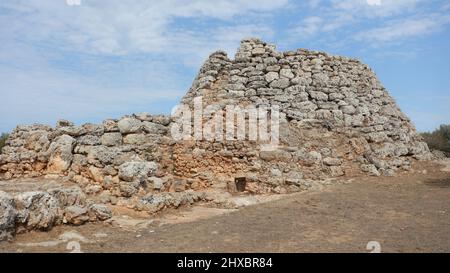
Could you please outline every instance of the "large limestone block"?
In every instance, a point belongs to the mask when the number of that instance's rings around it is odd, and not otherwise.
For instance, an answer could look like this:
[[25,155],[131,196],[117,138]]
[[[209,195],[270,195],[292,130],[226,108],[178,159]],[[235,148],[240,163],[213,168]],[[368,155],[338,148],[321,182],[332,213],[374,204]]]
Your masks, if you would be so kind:
[[105,146],[118,146],[122,144],[122,137],[121,133],[117,133],[111,132],[113,133],[105,133],[101,138],[101,144]]
[[133,133],[137,132],[141,129],[142,123],[140,120],[133,118],[122,118],[118,123],[118,127],[121,133],[124,134]]
[[62,173],[68,170],[72,162],[73,158],[73,153],[72,153],[75,143],[75,139],[68,135],[62,135],[57,138],[50,146],[48,153],[50,154],[50,158],[47,167],[48,173],[57,174]]
[[62,210],[59,201],[48,193],[40,191],[36,191],[34,192],[27,192],[17,195],[15,199],[17,214],[17,223],[19,226],[19,231],[34,230],[49,230],[55,225],[61,223],[62,219]]
[[135,181],[140,181],[150,176],[156,171],[157,167],[156,163],[152,162],[126,162],[119,167],[119,177],[121,180],[130,182]]

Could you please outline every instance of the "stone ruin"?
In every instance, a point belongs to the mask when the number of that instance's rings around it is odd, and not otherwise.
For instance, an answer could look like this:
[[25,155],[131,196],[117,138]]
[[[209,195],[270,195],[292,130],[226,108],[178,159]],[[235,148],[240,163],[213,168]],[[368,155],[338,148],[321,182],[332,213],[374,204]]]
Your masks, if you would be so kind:
[[393,176],[396,172],[409,170],[414,160],[430,160],[432,155],[409,119],[405,116],[368,66],[355,59],[302,49],[278,53],[275,47],[257,39],[243,39],[234,59],[229,59],[224,51],[212,53],[202,67],[192,86],[181,102],[192,108],[195,97],[201,97],[205,105],[218,105],[219,109],[227,105],[264,107],[279,106],[279,141],[277,149],[264,149],[266,144],[256,140],[230,141],[220,140],[175,140],[171,133],[171,127],[175,121],[173,117],[161,115],[135,114],[118,119],[109,119],[100,124],[86,124],[79,126],[61,119],[54,128],[44,125],[16,126],[0,156],[0,172],[6,183],[16,183],[16,178],[39,177],[53,178],[60,177],[76,186],[65,188],[54,185],[48,189],[15,194],[0,191],[0,238],[24,230],[49,228],[60,223],[79,224],[89,221],[105,220],[111,217],[110,206],[124,206],[153,213],[168,207],[174,207],[199,201],[212,201],[210,192],[283,193],[307,190],[314,182],[332,178],[365,176]]

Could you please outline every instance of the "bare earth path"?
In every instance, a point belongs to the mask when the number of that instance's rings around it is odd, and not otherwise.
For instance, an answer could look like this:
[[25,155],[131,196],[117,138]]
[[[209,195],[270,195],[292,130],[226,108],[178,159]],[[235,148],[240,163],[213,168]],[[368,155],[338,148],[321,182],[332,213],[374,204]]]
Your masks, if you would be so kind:
[[[74,231],[85,238],[80,241],[81,251],[86,252],[369,252],[366,248],[368,241],[379,241],[383,252],[450,252],[450,172],[441,171],[442,167],[431,164],[425,164],[420,168],[427,169],[427,173],[417,172],[394,177],[384,178],[375,177],[359,179],[349,183],[330,186],[320,191],[311,191],[287,196],[281,199],[194,221],[168,224],[162,225],[157,221],[139,230],[129,230],[105,224],[91,224],[79,227],[58,227],[47,233],[40,232],[18,235],[15,241],[0,243],[0,252],[69,252],[66,241],[62,243],[55,240],[66,231]],[[189,215],[194,210],[187,208],[178,213]]]

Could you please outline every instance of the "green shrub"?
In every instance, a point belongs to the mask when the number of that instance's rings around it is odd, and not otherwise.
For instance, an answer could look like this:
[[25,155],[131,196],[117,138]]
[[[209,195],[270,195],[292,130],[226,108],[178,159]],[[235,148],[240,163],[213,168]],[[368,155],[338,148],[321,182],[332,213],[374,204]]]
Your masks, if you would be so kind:
[[433,150],[433,149],[443,151],[449,158],[450,154],[450,125],[441,125],[439,128],[434,131],[430,133],[431,132],[422,133],[422,135],[426,143],[428,144],[429,148]]
[[2,133],[0,137],[0,154],[1,152],[3,147],[5,146],[7,138],[9,137],[9,134],[5,133]]

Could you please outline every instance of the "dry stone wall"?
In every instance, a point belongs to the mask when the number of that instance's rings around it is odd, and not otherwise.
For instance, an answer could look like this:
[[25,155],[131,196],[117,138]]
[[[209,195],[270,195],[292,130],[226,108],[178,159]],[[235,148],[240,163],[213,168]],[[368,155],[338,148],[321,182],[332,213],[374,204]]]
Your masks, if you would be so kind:
[[393,175],[399,170],[409,170],[413,160],[426,160],[431,158],[430,152],[411,122],[401,111],[369,67],[357,60],[325,53],[300,49],[296,51],[277,52],[273,46],[256,39],[247,39],[242,41],[234,60],[230,60],[225,53],[220,51],[213,53],[201,69],[190,90],[182,100],[184,104],[192,105],[194,98],[202,96],[206,104],[232,105],[266,107],[277,105],[281,109],[280,147],[273,151],[263,151],[259,143],[245,142],[215,143],[198,141],[190,144],[191,148],[181,145],[174,153],[184,159],[175,163],[175,170],[185,177],[195,177],[199,174],[211,183],[216,182],[221,173],[226,183],[231,184],[233,178],[241,174],[248,179],[248,189],[256,192],[267,191],[283,192],[299,190],[310,186],[309,180],[352,175]]
[[77,126],[67,121],[59,121],[55,128],[44,125],[18,126],[12,133],[0,158],[0,171],[5,179],[25,176],[62,175],[78,184],[84,192],[105,203],[122,204],[153,212],[169,206],[175,207],[206,199],[201,191],[211,188],[227,191],[236,191],[235,179],[246,179],[245,189],[252,193],[273,192],[281,193],[307,189],[313,181],[332,177],[366,175],[393,175],[399,170],[408,170],[413,160],[427,160],[432,156],[409,119],[405,116],[368,66],[354,59],[301,49],[296,51],[278,52],[275,47],[257,39],[244,39],[234,59],[229,59],[226,53],[219,51],[212,54],[205,63],[181,103],[193,107],[194,98],[201,96],[205,105],[217,104],[220,109],[229,105],[267,107],[277,105],[280,110],[280,144],[277,150],[265,150],[259,141],[216,141],[194,140],[175,141],[170,132],[173,118],[161,115],[135,114],[118,120],[110,119],[98,125],[88,124]]

